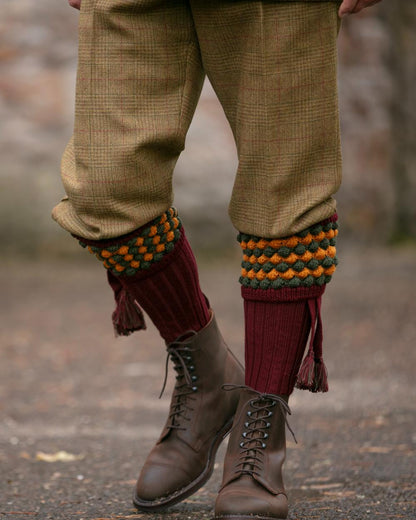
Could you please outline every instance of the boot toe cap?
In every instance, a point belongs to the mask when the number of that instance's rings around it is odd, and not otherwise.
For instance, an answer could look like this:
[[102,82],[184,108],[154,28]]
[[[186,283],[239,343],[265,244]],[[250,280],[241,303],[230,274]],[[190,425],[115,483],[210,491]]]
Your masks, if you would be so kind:
[[288,512],[288,504],[286,495],[282,493],[277,495],[273,495],[263,488],[253,483],[250,490],[244,487],[234,486],[231,484],[221,491],[217,498],[215,508],[216,518],[242,516],[255,516],[257,515],[268,518],[286,519]]
[[165,465],[153,465],[149,470],[143,469],[136,484],[135,497],[135,501],[154,502],[163,502],[164,499],[168,499],[178,491],[185,487],[192,481],[192,477],[185,471],[179,468]]

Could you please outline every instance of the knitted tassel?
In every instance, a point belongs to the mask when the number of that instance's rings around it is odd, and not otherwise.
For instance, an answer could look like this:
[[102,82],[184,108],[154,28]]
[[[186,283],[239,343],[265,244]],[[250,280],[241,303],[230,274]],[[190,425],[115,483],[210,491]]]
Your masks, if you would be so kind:
[[116,302],[116,308],[112,315],[112,320],[116,337],[117,336],[127,336],[138,330],[145,330],[146,326],[142,310],[136,300],[129,295],[120,282],[110,271],[107,271],[108,279],[110,285],[113,289]]
[[112,315],[112,319],[116,336],[121,336],[119,335],[127,336],[136,331],[146,329],[143,313],[137,302],[131,298],[127,292],[123,289],[119,294],[116,303],[116,308]]
[[328,392],[328,374],[327,369],[324,363],[322,357],[317,361],[315,361],[315,378],[316,392]]
[[311,337],[308,352],[302,364],[297,377],[296,388],[308,390],[312,392],[328,392],[328,377],[327,370],[322,357],[322,343],[323,339],[321,313],[321,297],[308,300],[308,304],[311,318]]
[[308,351],[308,353],[304,360],[297,376],[296,384],[296,388],[303,389],[312,389],[314,385],[315,373],[315,364],[312,352],[311,356]]

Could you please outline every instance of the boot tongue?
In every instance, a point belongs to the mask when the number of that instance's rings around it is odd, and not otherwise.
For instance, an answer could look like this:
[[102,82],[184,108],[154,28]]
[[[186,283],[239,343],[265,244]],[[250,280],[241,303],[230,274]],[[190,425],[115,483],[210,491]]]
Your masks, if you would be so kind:
[[245,432],[246,436],[245,447],[247,451],[242,459],[246,461],[241,464],[241,471],[247,473],[254,475],[258,467],[258,465],[262,463],[263,456],[260,450],[264,444],[264,434],[261,428],[265,424],[263,420],[259,420],[253,423],[252,428],[249,432]]
[[240,445],[241,450],[240,459],[238,466],[238,472],[234,474],[230,480],[242,479],[250,477],[252,478],[271,493],[276,495],[284,492],[281,486],[273,484],[272,474],[267,478],[264,470],[265,460],[267,456],[265,452],[268,440],[268,428],[271,426],[269,421],[272,417],[271,410],[275,405],[271,399],[265,397],[251,404],[250,415],[250,420],[245,423],[245,429],[243,435],[244,439]]
[[187,363],[189,356],[188,354],[193,350],[188,347],[186,340],[193,335],[185,337],[183,341],[168,346],[167,351],[166,367],[165,372],[165,377],[160,397],[162,396],[166,385],[169,359],[173,361],[176,374],[176,382],[174,391],[172,397],[169,416],[162,433],[159,442],[166,438],[171,433],[186,430],[189,426],[188,422],[189,420],[186,415],[188,404],[188,399],[192,399],[191,395],[194,391],[192,384],[192,379],[189,370],[190,368]]
[[189,426],[189,422],[186,416],[188,402],[186,400],[190,398],[190,393],[185,391],[189,386],[184,384],[180,384],[182,379],[180,376],[174,390],[172,397],[168,418],[160,438],[159,441],[160,442],[171,434],[178,435],[181,431],[186,430]]
[[239,476],[246,474],[254,477],[256,474],[261,473],[264,461],[264,450],[266,446],[265,441],[268,436],[267,430],[270,425],[268,419],[270,416],[269,406],[271,406],[271,401],[264,399],[258,399],[250,402],[249,409],[244,420],[244,430],[242,434],[243,439],[240,444],[240,454],[237,466],[237,472]]

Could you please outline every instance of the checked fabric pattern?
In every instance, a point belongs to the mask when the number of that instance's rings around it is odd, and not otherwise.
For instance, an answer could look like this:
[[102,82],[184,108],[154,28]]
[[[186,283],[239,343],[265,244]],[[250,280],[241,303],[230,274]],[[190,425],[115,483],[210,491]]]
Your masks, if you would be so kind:
[[[241,232],[258,237],[277,238],[291,236],[331,216],[336,210],[334,195],[341,183],[341,165],[337,89],[337,38],[339,23],[337,2],[182,0],[163,2],[159,0],[83,0],[79,24],[79,53],[74,134],[62,158],[61,176],[67,196],[53,209],[53,217],[64,229],[79,237],[99,241],[127,235],[160,215],[173,205],[172,176],[197,104],[205,76],[209,78],[232,130],[239,159],[229,207],[232,224]],[[130,273],[131,265],[118,264]]]

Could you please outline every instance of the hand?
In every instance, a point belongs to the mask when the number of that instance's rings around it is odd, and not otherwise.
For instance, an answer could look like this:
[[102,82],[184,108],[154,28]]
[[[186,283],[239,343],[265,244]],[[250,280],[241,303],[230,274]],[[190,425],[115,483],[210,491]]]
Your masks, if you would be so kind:
[[379,3],[382,0],[343,0],[338,12],[338,13],[341,18],[346,15],[350,14],[357,13],[363,9]]
[[68,2],[70,6],[75,8],[79,10],[81,5],[81,0],[68,0]]

